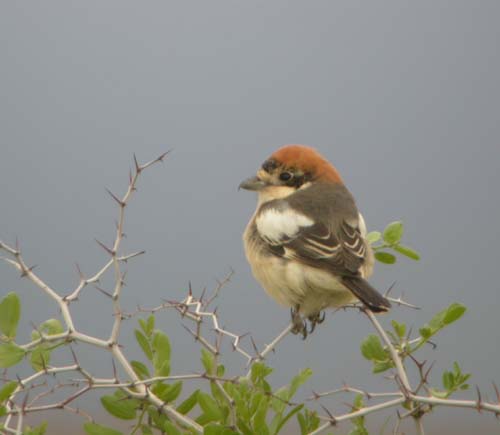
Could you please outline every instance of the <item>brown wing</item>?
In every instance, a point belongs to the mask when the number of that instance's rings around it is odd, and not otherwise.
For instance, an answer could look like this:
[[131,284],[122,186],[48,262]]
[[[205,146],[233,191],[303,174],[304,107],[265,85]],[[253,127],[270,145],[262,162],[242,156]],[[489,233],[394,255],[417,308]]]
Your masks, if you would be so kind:
[[314,267],[319,267],[327,269],[338,275],[357,275],[360,268],[365,261],[366,247],[358,228],[354,228],[345,222],[342,222],[335,233],[325,225],[321,223],[316,223],[309,227],[303,227],[293,240],[282,241],[282,245],[285,250],[284,256],[299,259],[308,264]]

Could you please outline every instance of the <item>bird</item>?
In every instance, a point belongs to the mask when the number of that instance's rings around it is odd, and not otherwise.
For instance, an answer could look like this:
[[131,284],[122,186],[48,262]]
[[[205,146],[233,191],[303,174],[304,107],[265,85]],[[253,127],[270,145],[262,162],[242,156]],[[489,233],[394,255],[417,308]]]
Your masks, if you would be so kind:
[[[363,308],[379,313],[388,311],[392,304],[366,280],[373,273],[374,259],[373,251],[366,239],[367,230],[364,218],[358,210],[354,197],[346,187],[337,169],[315,149],[309,146],[293,144],[281,147],[265,160],[254,176],[242,181],[238,188],[258,192],[257,207],[244,231],[243,238],[244,250],[254,276],[269,295],[280,304],[290,308],[293,325],[292,333],[302,333],[304,338],[315,329],[316,325],[323,322],[326,308],[337,308],[360,302]],[[311,323],[308,332],[306,320]]]

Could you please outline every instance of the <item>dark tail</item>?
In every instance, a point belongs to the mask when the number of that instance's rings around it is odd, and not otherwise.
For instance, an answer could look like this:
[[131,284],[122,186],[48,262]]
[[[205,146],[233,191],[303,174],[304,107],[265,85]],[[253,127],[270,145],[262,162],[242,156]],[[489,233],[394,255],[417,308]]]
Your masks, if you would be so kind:
[[383,296],[363,278],[346,276],[342,278],[342,283],[365,305],[373,312],[375,313],[388,311],[391,307],[390,302]]

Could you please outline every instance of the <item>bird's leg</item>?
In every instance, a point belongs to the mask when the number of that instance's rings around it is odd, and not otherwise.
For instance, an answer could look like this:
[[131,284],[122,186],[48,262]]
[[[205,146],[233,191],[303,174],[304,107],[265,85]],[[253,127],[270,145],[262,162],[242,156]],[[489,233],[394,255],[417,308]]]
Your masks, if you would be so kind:
[[319,324],[323,323],[324,320],[326,315],[324,311],[323,312],[319,312],[313,315],[308,316],[308,320],[310,321],[311,325],[309,333],[312,333],[315,329],[316,325]]
[[305,321],[301,316],[299,312],[300,306],[298,305],[292,308],[291,309],[291,318],[293,325],[293,327],[291,331],[293,334],[297,334],[302,333],[303,337],[304,340],[307,336],[307,325]]

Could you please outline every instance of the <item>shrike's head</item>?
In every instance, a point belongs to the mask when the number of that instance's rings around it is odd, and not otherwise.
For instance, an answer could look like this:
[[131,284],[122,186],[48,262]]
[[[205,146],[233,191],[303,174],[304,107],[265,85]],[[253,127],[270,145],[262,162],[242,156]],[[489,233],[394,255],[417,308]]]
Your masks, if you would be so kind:
[[338,171],[322,156],[313,148],[301,145],[287,145],[274,152],[262,165],[255,176],[247,179],[241,183],[239,187],[243,189],[255,191],[259,192],[259,202],[265,202],[271,200],[288,196],[299,189],[304,189],[312,183],[318,182],[329,183],[343,183]]

